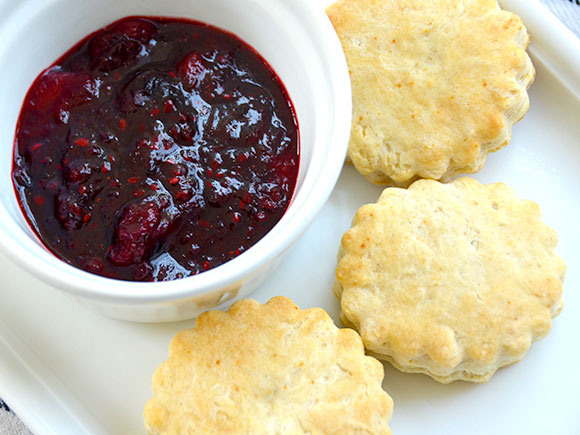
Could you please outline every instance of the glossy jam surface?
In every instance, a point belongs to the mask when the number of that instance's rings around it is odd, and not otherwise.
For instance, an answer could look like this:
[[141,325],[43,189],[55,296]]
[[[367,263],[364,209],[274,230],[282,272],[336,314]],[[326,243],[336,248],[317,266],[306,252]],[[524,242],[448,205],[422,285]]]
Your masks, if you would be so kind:
[[165,18],[130,17],[113,24],[78,43],[35,81],[24,102],[16,133],[13,173],[14,185],[26,218],[48,248],[58,257],[75,266],[100,275],[125,280],[152,281],[171,280],[203,272],[236,257],[258,241],[279,221],[289,204],[296,182],[299,159],[298,128],[293,109],[283,85],[267,64],[251,47],[229,33],[197,22]]

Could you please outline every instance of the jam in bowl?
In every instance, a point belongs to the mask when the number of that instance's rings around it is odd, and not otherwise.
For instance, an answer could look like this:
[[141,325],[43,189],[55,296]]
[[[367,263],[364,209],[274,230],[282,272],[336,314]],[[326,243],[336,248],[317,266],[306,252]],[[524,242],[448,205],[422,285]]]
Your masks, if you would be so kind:
[[263,58],[239,38],[215,27],[182,19],[130,17],[114,23],[82,40],[36,79],[26,97],[17,127],[14,158],[13,182],[27,220],[49,250],[69,264],[105,277],[141,281],[163,281],[195,275],[239,256],[263,237],[281,219],[292,197],[299,169],[298,127],[294,111],[283,84]]
[[[32,0],[8,9],[0,18],[0,98],[0,248],[10,260],[38,279],[103,314],[132,321],[171,321],[195,317],[203,310],[248,296],[273,270],[316,217],[330,195],[342,169],[350,132],[351,98],[348,70],[338,38],[322,7],[307,0],[257,0],[243,3],[226,0],[125,1],[85,0],[81,4],[72,0]],[[214,48],[216,34],[205,41],[206,52],[183,43],[181,54],[154,54],[153,46],[161,46],[165,27],[193,24],[202,32],[218,29],[243,45],[252,58],[234,59]],[[253,88],[245,100],[227,85],[246,76],[240,67],[257,63],[275,89]],[[31,176],[31,169],[44,175],[35,181]],[[284,282],[277,282],[278,294],[284,294]],[[257,95],[272,95],[271,103]],[[29,115],[28,133],[22,130]]]

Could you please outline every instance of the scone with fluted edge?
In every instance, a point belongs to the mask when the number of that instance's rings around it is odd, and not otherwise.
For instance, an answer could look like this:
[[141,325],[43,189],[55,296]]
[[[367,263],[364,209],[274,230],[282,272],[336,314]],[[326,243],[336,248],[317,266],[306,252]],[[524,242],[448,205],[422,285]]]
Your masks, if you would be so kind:
[[447,181],[460,174],[474,173],[482,167],[488,153],[504,147],[510,139],[512,125],[523,117],[529,106],[527,88],[534,79],[535,71],[526,50],[529,36],[520,18],[511,12],[501,10],[495,0],[339,0],[326,9],[341,41],[349,67],[353,96],[353,121],[348,156],[360,173],[373,183],[406,186],[419,177]]
[[337,328],[325,311],[319,308],[301,310],[287,297],[274,297],[264,305],[250,299],[235,303],[227,312],[207,311],[198,318],[193,328],[179,332],[171,341],[169,359],[158,367],[153,378],[154,397],[145,405],[144,419],[149,434],[183,434],[216,433],[257,434],[264,433],[314,434],[333,433],[391,434],[388,424],[393,410],[392,398],[381,388],[384,373],[382,364],[374,358],[365,355],[362,341],[354,330]]
[[340,300],[343,323],[357,330],[370,354],[389,362],[401,371],[424,373],[443,383],[459,380],[487,382],[498,368],[520,360],[533,342],[547,335],[551,326],[551,320],[562,310],[562,287],[566,266],[555,252],[557,237],[555,231],[541,221],[539,205],[531,201],[519,199],[511,188],[501,183],[483,185],[471,178],[464,177],[446,185],[432,180],[418,180],[407,189],[391,187],[384,190],[377,203],[362,206],[357,212],[351,227],[342,238],[334,292]]

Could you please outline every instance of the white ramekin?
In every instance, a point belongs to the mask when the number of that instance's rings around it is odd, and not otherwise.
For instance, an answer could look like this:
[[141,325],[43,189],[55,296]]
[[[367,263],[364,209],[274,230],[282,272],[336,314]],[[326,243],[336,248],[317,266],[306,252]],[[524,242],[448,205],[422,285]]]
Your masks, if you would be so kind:
[[[308,0],[169,0],[165,1],[153,0],[26,0],[21,2],[1,5],[0,30],[0,190],[0,247],[25,270],[106,315],[127,320],[153,322],[180,320],[197,316],[201,311],[247,296],[271,271],[314,219],[330,195],[342,168],[350,132],[351,114],[351,93],[347,67],[339,41],[322,8]],[[271,64],[286,86],[297,113],[300,131],[301,155],[299,176],[293,200],[280,222],[261,240],[245,253],[221,266],[196,276],[170,282],[150,283],[127,282],[100,277],[75,268],[58,259],[44,248],[26,222],[18,205],[11,179],[14,133],[19,112],[27,90],[37,75],[86,35],[120,18],[132,15],[185,17],[208,23],[233,32],[254,47]]]

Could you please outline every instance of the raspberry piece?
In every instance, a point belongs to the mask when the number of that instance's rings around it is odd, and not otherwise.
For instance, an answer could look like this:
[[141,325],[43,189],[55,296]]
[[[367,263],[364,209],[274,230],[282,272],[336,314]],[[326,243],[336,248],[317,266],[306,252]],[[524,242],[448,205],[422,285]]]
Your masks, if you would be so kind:
[[57,196],[56,207],[56,215],[58,220],[66,231],[70,231],[78,229],[82,226],[84,217],[86,212],[82,206],[78,204],[77,199],[71,195],[61,194]]
[[56,67],[46,71],[34,84],[29,94],[27,101],[27,107],[37,112],[42,113],[53,112],[56,119],[62,123],[63,118],[68,118],[68,114],[64,115],[61,112],[68,112],[73,108],[89,101],[98,95],[98,88],[96,83],[92,77],[86,73],[61,72]]
[[145,44],[150,40],[158,28],[155,24],[146,20],[132,20],[125,21],[114,26],[108,31],[99,33],[91,39],[89,46],[92,67],[103,72],[110,72],[119,68],[132,64],[142,53]]
[[198,86],[205,76],[208,70],[206,66],[206,62],[200,53],[194,52],[189,54],[182,60],[178,66],[177,71],[189,86],[194,87]]
[[65,180],[71,184],[76,184],[83,183],[89,180],[93,174],[101,173],[102,167],[102,160],[99,156],[91,155],[89,150],[85,148],[74,147],[67,152],[62,160],[62,172]]
[[109,258],[115,265],[124,266],[141,263],[151,251],[155,244],[159,239],[167,230],[169,226],[168,222],[162,217],[162,209],[167,207],[169,203],[166,198],[160,197],[155,200],[145,199],[139,202],[132,203],[124,209],[115,230],[114,242],[110,251]]

